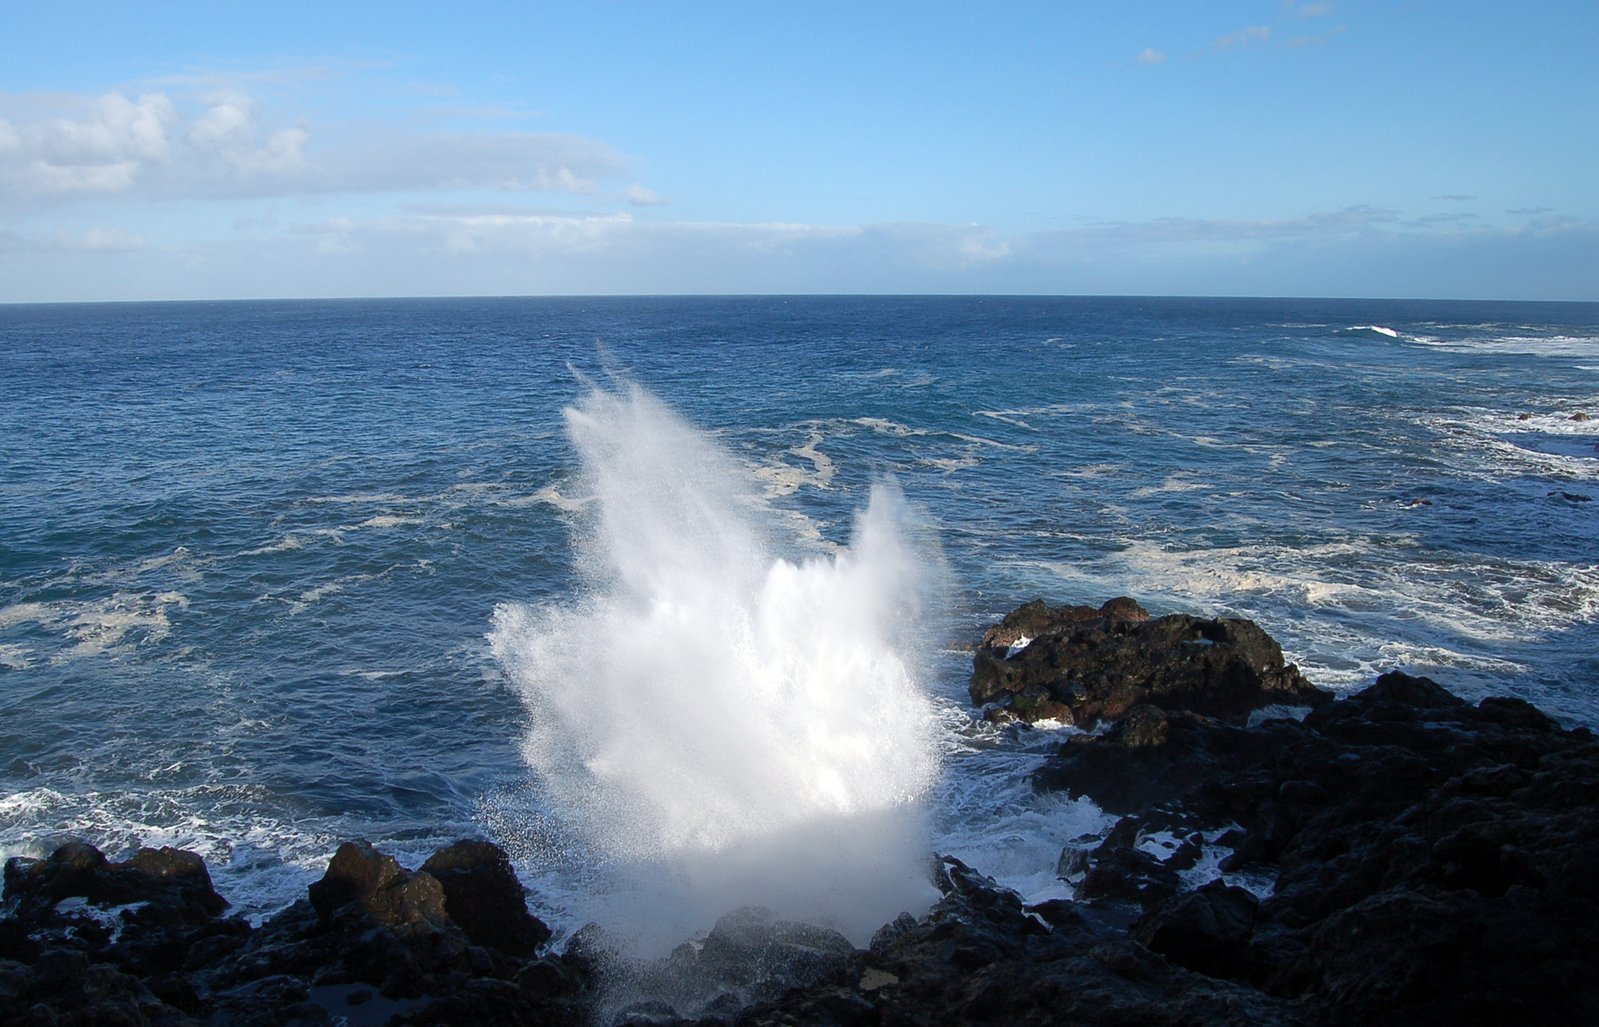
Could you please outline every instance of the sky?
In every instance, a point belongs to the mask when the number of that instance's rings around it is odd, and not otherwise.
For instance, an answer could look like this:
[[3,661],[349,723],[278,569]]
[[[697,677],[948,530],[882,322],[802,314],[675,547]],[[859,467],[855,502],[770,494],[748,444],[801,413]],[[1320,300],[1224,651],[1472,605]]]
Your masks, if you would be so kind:
[[1214,0],[1210,2],[852,3],[536,3],[91,3],[6,0],[0,76],[0,302],[446,295],[887,293],[1416,297],[1599,300],[1599,2]]

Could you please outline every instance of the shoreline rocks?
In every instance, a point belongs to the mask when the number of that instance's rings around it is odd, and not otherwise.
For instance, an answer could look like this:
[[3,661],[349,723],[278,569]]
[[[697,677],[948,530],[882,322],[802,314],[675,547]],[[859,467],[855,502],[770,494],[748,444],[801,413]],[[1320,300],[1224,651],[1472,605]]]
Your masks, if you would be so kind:
[[[1035,774],[1034,787],[1088,796],[1120,818],[1107,835],[1065,840],[1057,871],[1076,896],[1032,905],[951,856],[936,860],[930,873],[942,896],[923,916],[901,915],[858,951],[840,936],[751,908],[729,912],[710,933],[653,962],[626,958],[592,925],[555,952],[504,852],[485,840],[458,841],[411,871],[363,840],[343,843],[306,897],[257,927],[229,912],[198,855],[150,848],[114,863],[88,843],[68,843],[46,858],[8,860],[0,919],[0,1022],[25,1025],[552,1024],[842,1025],[1006,1024],[1451,1024],[1599,1022],[1599,742],[1588,729],[1567,730],[1529,704],[1504,697],[1469,704],[1431,680],[1395,673],[1338,702],[1305,683],[1266,634],[1245,621],[1150,617],[1129,599],[1095,608],[1027,604],[989,632],[974,654],[973,694],[1000,698],[1007,718],[1053,703],[1097,734],[1071,734]],[[1302,720],[1253,717],[1288,696],[1312,707]]]
[[1116,720],[1141,703],[1170,711],[1188,711],[1242,725],[1255,710],[1274,705],[1318,706],[1332,701],[1333,695],[1308,683],[1294,665],[1285,663],[1280,646],[1251,620],[1203,618],[1177,614],[1154,618],[1133,599],[1120,597],[1095,608],[1083,605],[1050,607],[1039,599],[1018,608],[985,633],[976,649],[969,694],[988,719],[1034,722],[1048,720],[1089,730],[1103,721]]

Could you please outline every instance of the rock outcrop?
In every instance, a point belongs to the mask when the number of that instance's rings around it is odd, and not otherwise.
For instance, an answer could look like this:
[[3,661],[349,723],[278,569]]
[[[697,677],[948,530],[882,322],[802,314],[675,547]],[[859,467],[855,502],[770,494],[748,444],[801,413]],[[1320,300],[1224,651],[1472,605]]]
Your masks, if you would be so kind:
[[1294,665],[1286,664],[1279,645],[1252,621],[1172,615],[1153,619],[1135,600],[1122,597],[1095,608],[1087,606],[1048,606],[1040,600],[1024,605],[986,632],[976,649],[969,694],[990,719],[1049,720],[1088,729],[1105,720],[1118,720],[1136,705],[1145,704],[1172,711],[1188,711],[1240,724],[1255,710],[1272,705],[1313,706],[1329,702],[1333,696],[1309,684]]
[[5,866],[5,916],[0,919],[0,1021],[8,1024],[188,1024],[481,1023],[578,1022],[584,1016],[582,974],[558,958],[537,954],[550,931],[527,911],[525,895],[502,851],[488,842],[466,841],[439,851],[430,861],[435,871],[409,871],[364,841],[343,844],[307,897],[258,927],[228,916],[200,857],[175,850],[141,850],[126,862],[112,863],[90,844],[68,843],[43,860],[11,859]]
[[[1489,698],[1474,707],[1430,680],[1392,672],[1348,699],[1313,710],[1302,722],[1275,719],[1248,730],[1193,714],[1140,707],[1103,736],[1072,738],[1037,774],[1037,785],[1090,796],[1108,809],[1129,814],[1104,844],[1082,856],[1079,897],[1127,902],[1140,911],[1131,936],[1177,965],[1295,999],[1329,1023],[1599,1022],[1599,853],[1599,745],[1587,729],[1566,730],[1520,699]],[[1225,854],[1218,884],[1175,893],[1141,841],[1154,836],[1211,838]],[[1224,882],[1229,877],[1269,883],[1262,899]]]

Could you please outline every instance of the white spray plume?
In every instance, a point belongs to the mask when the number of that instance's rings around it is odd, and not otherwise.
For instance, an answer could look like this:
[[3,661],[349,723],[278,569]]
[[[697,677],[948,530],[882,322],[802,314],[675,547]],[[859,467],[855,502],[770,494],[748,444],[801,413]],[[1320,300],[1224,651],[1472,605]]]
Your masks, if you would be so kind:
[[913,667],[938,561],[907,540],[907,504],[893,484],[876,485],[847,550],[797,563],[773,556],[773,516],[757,500],[749,474],[730,454],[642,389],[626,385],[615,392],[594,388],[565,414],[591,497],[576,538],[584,594],[552,607],[500,606],[490,638],[496,655],[524,697],[532,724],[523,749],[555,816],[592,858],[605,864],[624,898],[595,897],[594,919],[644,947],[679,941],[737,905],[764,904],[782,915],[836,926],[858,943],[900,911],[924,906],[932,896],[926,873],[928,843],[919,801],[939,773],[935,718]]

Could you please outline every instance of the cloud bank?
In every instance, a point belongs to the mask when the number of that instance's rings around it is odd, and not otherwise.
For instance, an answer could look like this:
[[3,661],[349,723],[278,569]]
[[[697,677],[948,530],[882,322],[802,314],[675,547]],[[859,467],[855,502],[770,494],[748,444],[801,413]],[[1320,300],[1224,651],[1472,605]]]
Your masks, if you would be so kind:
[[[608,142],[571,133],[526,131],[516,111],[429,107],[392,121],[285,118],[271,79],[198,77],[88,95],[0,95],[0,301],[407,295],[861,292],[1096,293],[1567,298],[1599,300],[1599,224],[1540,207],[1514,207],[1509,217],[1459,207],[1478,200],[1465,192],[1431,195],[1450,209],[1409,211],[1378,203],[1359,203],[1287,217],[1079,219],[1049,230],[912,220],[850,223],[714,220],[638,181],[632,160]],[[1223,36],[1214,45],[1231,49],[1276,40],[1262,25]],[[1165,55],[1150,48],[1136,62],[1158,64]],[[1305,16],[1325,14],[1324,5],[1306,5]]]
[[517,131],[448,132],[389,129],[367,126],[352,134],[318,130],[305,124],[268,125],[253,97],[237,91],[187,96],[154,90],[132,98],[119,91],[93,97],[18,95],[0,97],[0,195],[36,206],[97,196],[157,199],[242,198],[314,194],[473,190],[589,194],[598,190],[600,181],[625,172],[627,159],[605,143],[570,134]]

